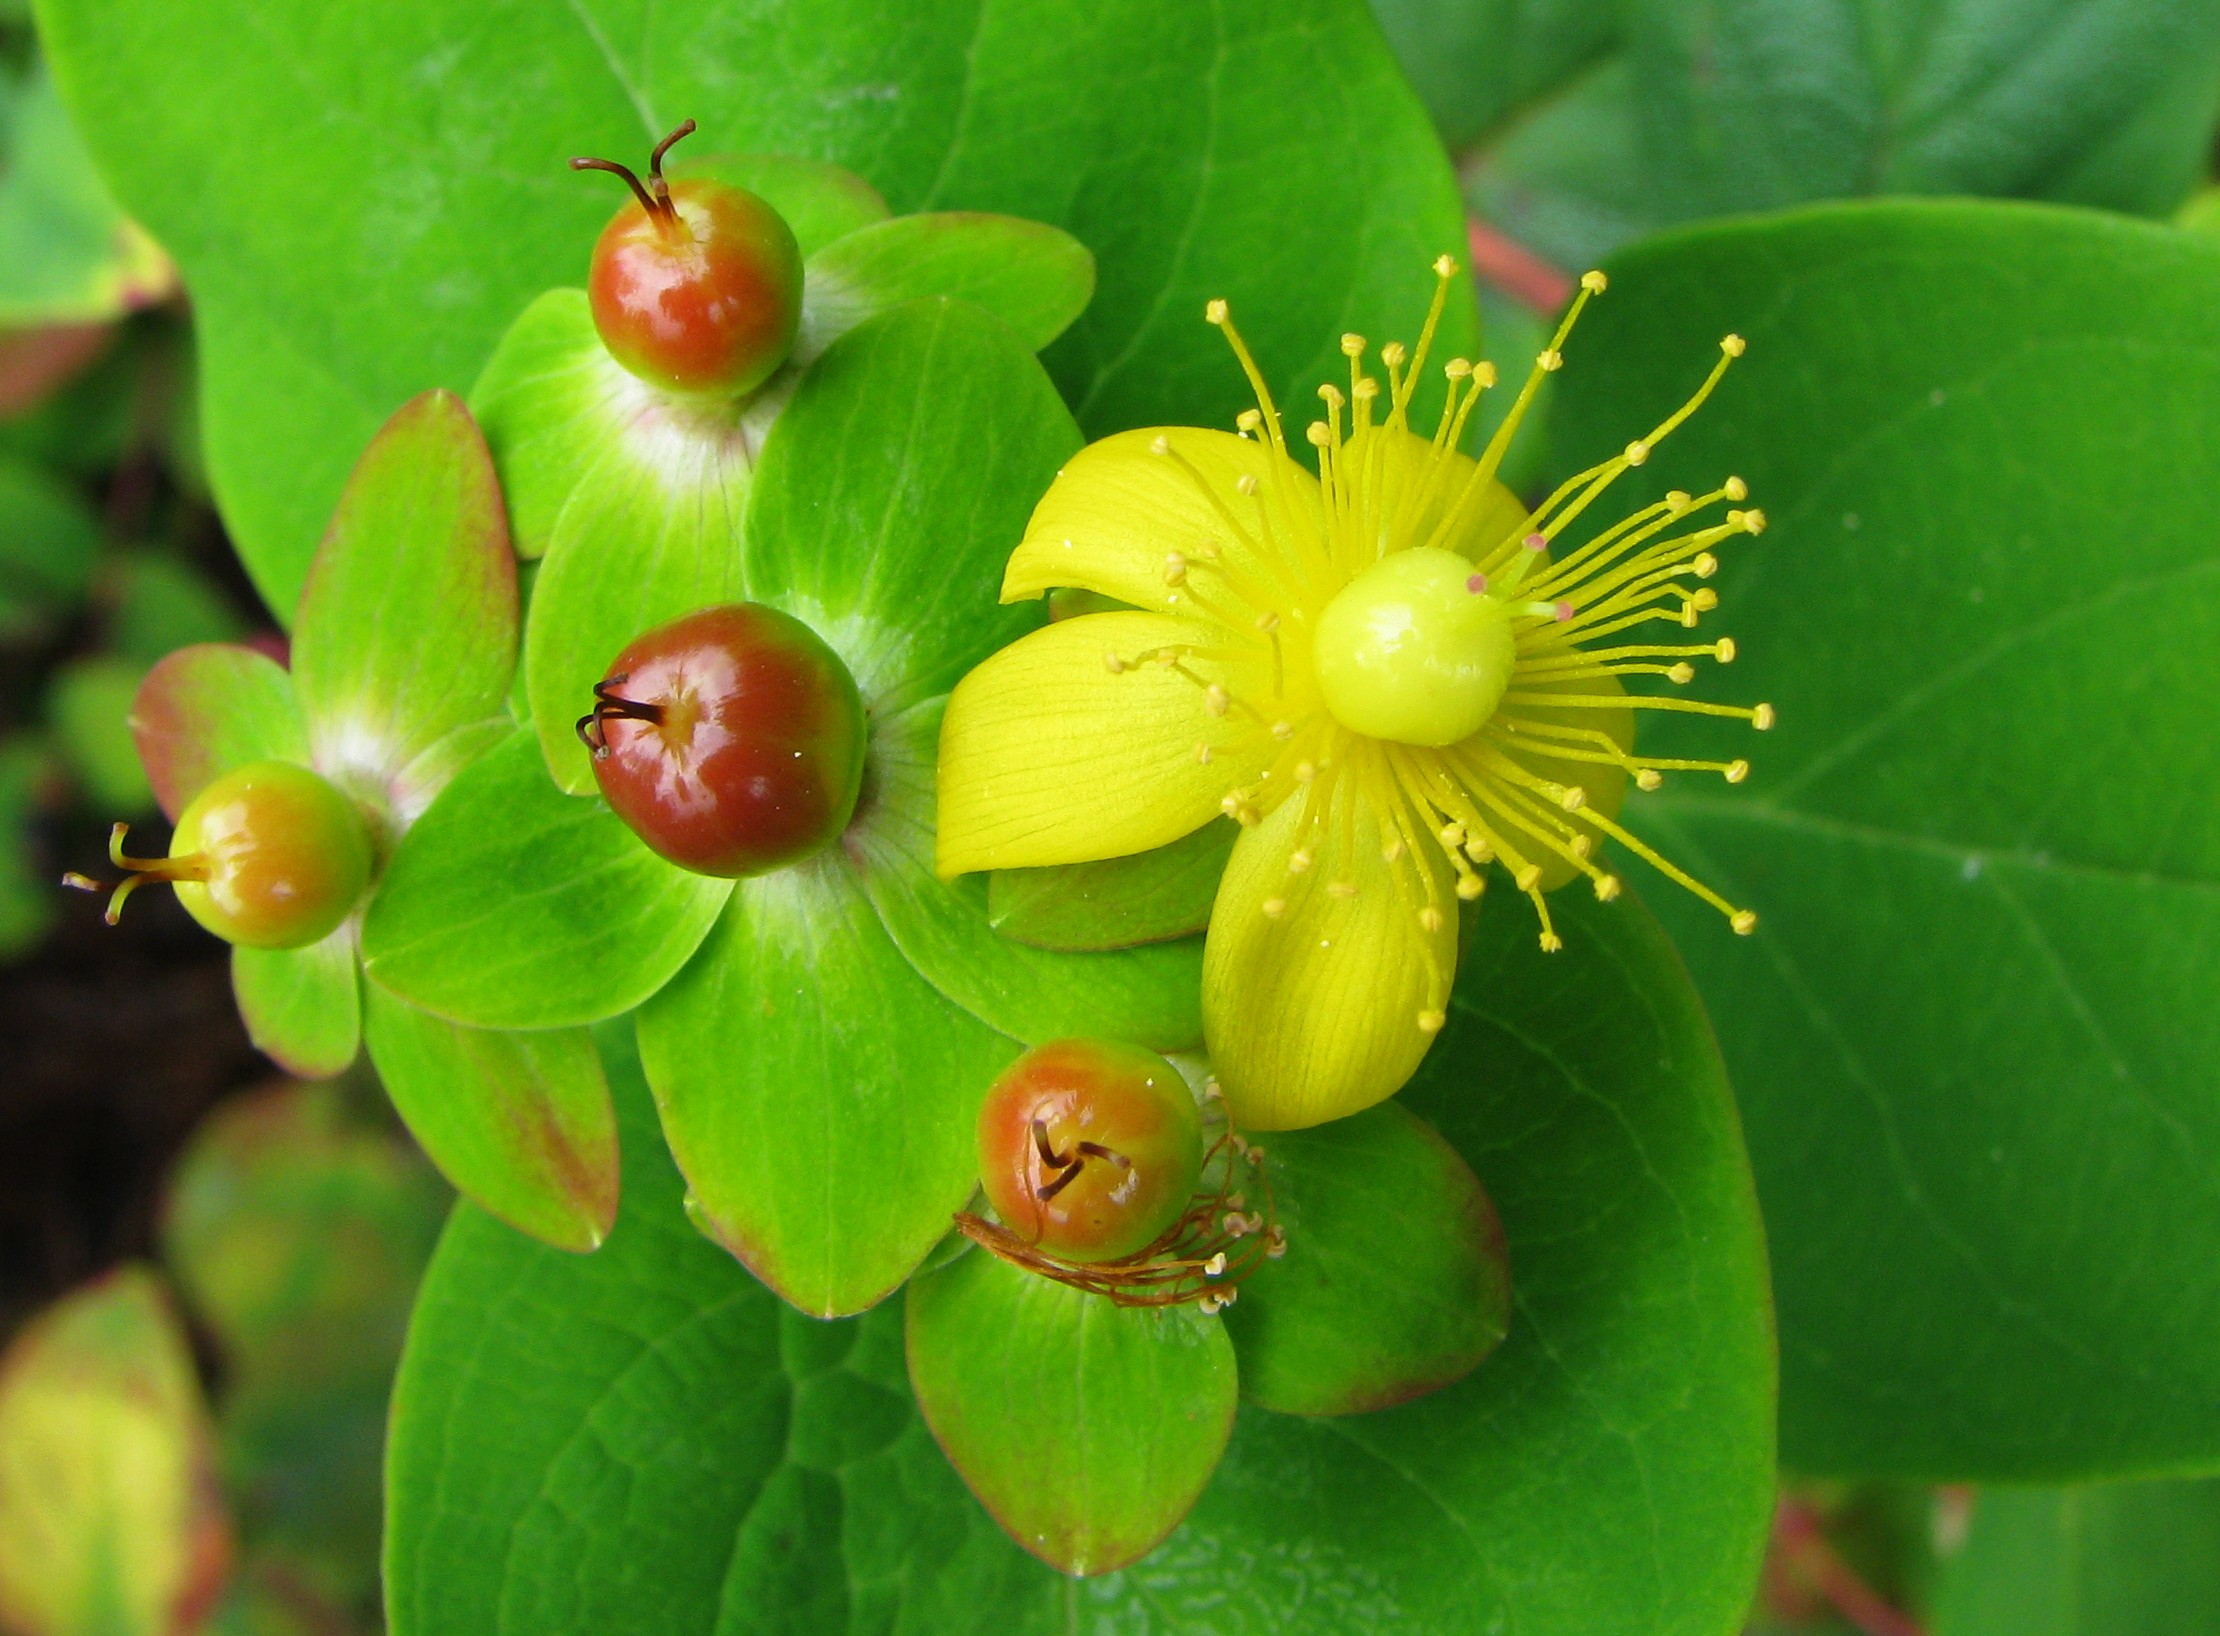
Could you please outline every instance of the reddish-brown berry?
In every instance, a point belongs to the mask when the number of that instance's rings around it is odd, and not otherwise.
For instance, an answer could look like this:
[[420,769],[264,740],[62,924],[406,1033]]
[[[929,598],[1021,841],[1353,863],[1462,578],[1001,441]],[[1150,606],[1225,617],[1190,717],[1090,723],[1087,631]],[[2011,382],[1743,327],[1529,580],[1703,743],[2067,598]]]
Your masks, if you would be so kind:
[[1116,1042],[1070,1038],[1034,1047],[1010,1066],[985,1096],[978,1127],[981,1180],[988,1199],[1008,1231],[1048,1254],[1080,1264],[1118,1260],[1146,1249],[1181,1217],[1199,1186],[1203,1153],[1201,1122],[1195,1101],[1177,1070],[1151,1050]]
[[750,602],[703,609],[641,636],[620,653],[595,691],[596,707],[577,724],[602,792],[614,811],[658,854],[692,871],[724,877],[752,876],[793,864],[833,841],[847,824],[859,793],[866,740],[863,708],[854,681],[840,658],[807,626],[780,611]]
[[696,127],[688,120],[655,148],[647,183],[613,160],[573,159],[573,168],[609,170],[625,179],[635,195],[606,225],[592,253],[587,287],[596,327],[608,351],[624,368],[654,385],[679,393],[737,396],[753,391],[776,371],[792,350],[800,318],[804,274],[797,242],[786,222],[767,202],[747,190],[706,178],[665,179],[660,164],[670,145]]

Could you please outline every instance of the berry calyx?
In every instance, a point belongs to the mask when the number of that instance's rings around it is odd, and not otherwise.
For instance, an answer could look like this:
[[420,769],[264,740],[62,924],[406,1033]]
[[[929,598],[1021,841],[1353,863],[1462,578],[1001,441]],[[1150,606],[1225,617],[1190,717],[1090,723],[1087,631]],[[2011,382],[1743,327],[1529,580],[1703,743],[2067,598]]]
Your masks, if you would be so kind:
[[845,664],[807,625],[771,607],[739,602],[698,611],[643,635],[620,652],[594,693],[596,704],[577,724],[601,791],[612,808],[654,852],[689,870],[721,877],[753,876],[793,864],[831,843],[847,825],[860,790],[867,737],[861,698]]
[[800,321],[803,275],[799,246],[788,224],[766,201],[744,189],[703,177],[666,180],[661,163],[670,146],[697,128],[689,119],[654,147],[647,182],[617,161],[582,157],[571,160],[573,170],[604,170],[622,177],[635,195],[605,226],[592,253],[587,289],[597,331],[614,359],[634,375],[671,392],[737,397],[756,390],[779,368],[793,348]]
[[[318,942],[342,924],[368,887],[374,857],[366,823],[352,802],[318,774],[292,763],[268,761],[235,768],[210,783],[181,813],[166,859],[134,858],[121,850],[129,825],[118,823],[111,832],[110,857],[126,877],[114,889],[105,918],[113,926],[130,894],[148,881],[172,884],[186,910],[206,929],[234,944],[263,949],[291,949]],[[85,890],[104,890],[103,884],[72,873],[64,883]]]
[[1049,1255],[1077,1263],[1108,1262],[1141,1253],[1180,1222],[1199,1186],[1204,1156],[1202,1126],[1195,1102],[1180,1074],[1161,1057],[1136,1045],[1069,1038],[1036,1046],[1013,1063],[986,1094],[978,1124],[981,1181],[989,1201],[1009,1232]]

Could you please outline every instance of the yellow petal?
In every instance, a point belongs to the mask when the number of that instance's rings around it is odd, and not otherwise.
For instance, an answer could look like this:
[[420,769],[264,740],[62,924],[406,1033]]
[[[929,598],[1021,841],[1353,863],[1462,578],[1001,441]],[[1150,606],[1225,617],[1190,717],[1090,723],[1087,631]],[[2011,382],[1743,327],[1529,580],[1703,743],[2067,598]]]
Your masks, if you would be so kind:
[[[1237,842],[1216,900],[1205,950],[1203,1008],[1208,1050],[1235,1124],[1250,1131],[1301,1128],[1349,1115],[1395,1094],[1414,1072],[1434,1037],[1420,1019],[1444,1007],[1457,956],[1457,904],[1440,861],[1425,845],[1392,865],[1383,858],[1383,829],[1372,804],[1345,778],[1336,780],[1323,824],[1313,825],[1303,797],[1291,798]],[[1290,856],[1306,846],[1314,853],[1307,868],[1291,873]],[[1427,878],[1433,882],[1433,924],[1421,921]]]
[[[1212,714],[1204,684],[1240,673],[1213,659],[1187,657],[1176,671],[1145,656],[1170,648],[1213,650],[1224,638],[1212,625],[1150,613],[1118,612],[1080,616],[1039,629],[983,662],[957,686],[947,706],[940,747],[937,869],[945,876],[981,869],[1046,865],[1120,856],[1168,844],[1217,815],[1227,791],[1256,776],[1274,741],[1242,711]],[[1212,748],[1207,764],[1197,752],[1205,743]]]
[[[1089,589],[1140,609],[1220,617],[1285,605],[1286,571],[1275,554],[1259,559],[1265,540],[1258,507],[1267,506],[1274,537],[1285,544],[1296,521],[1288,507],[1308,508],[1300,526],[1316,529],[1319,490],[1314,476],[1257,442],[1214,430],[1174,427],[1121,432],[1084,448],[1067,463],[1040,502],[1008,564],[1001,598],[1014,602],[1061,586]],[[1255,494],[1240,492],[1243,477],[1255,479]]]
[[[1542,778],[1583,789],[1584,807],[1615,819],[1623,803],[1629,778],[1624,766],[1555,757],[1509,744],[1500,746],[1523,767]],[[1558,726],[1599,730],[1609,736],[1623,751],[1632,752],[1635,728],[1635,710],[1519,706],[1515,716]],[[1623,696],[1626,690],[1617,677],[1608,675],[1569,681],[1521,679],[1515,684],[1523,691]],[[1537,845],[1523,848],[1541,868],[1538,890],[1552,893],[1583,874],[1574,863]],[[1581,812],[1566,814],[1569,821],[1579,827]],[[1591,836],[1600,844],[1604,837],[1591,830]]]

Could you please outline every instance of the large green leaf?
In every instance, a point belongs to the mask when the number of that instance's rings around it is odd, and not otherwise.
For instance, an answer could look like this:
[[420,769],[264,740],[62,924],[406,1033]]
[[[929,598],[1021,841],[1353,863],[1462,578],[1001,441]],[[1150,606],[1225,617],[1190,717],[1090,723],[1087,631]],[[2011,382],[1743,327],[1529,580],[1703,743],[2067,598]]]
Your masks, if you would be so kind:
[[630,1010],[662,986],[695,950],[730,894],[732,883],[683,870],[654,855],[600,799],[566,796],[549,782],[537,742],[516,732],[446,788],[398,846],[363,922],[362,944],[366,975],[418,1007],[475,1027],[540,1029],[582,1025]]
[[639,1012],[639,1044],[669,1143],[709,1229],[769,1284],[801,1309],[824,1317],[858,1312],[894,1290],[945,1232],[977,1185],[976,1120],[979,1100],[1019,1046],[952,1007],[902,958],[842,858],[832,855],[739,885],[723,918],[691,963]]
[[362,453],[320,546],[302,599],[292,649],[292,672],[319,771],[386,799],[402,770],[452,732],[502,714],[516,658],[518,598],[503,504],[484,442],[462,401],[443,390],[424,393],[396,411]]
[[1372,0],[1372,8],[1395,54],[1430,109],[1445,141],[1457,149],[1473,143],[1560,85],[1583,66],[1619,44],[1624,31],[1623,6],[1588,0]]
[[910,299],[957,296],[1002,318],[1030,348],[1046,347],[1080,315],[1094,290],[1094,264],[1088,250],[1064,232],[1024,219],[977,212],[930,212],[876,223],[847,235],[810,255],[799,354],[812,356],[849,327]]
[[2092,1486],[2061,1489],[1999,1489],[1979,1494],[1963,1547],[1946,1562],[1936,1585],[1929,1624],[1936,1636],[2196,1636],[2220,1627],[2220,1483],[2207,1481]]
[[1723,330],[1747,332],[1749,357],[1643,475],[1659,487],[1743,473],[1774,527],[1734,553],[1717,584],[1743,657],[1717,681],[1780,711],[1770,737],[1702,735],[1756,766],[1740,791],[1695,779],[1629,801],[1626,820],[1765,919],[1747,941],[1677,892],[1661,902],[1717,1019],[1746,1115],[1772,1244],[1782,1327],[1785,1454],[1810,1471],[2028,1478],[2159,1471],[2220,1462],[2220,1167],[2220,1012],[2220,759],[2206,702],[2220,644],[2220,492],[2206,479],[2220,435],[2220,246],[2175,231],[2031,207],[1910,204],[1836,208],[1693,234],[1627,256],[1562,376],[1566,454],[1610,449],[1684,391]]
[[1393,1411],[1321,1422],[1243,1410],[1225,1464],[1190,1519],[1155,1556],[1075,1592],[1008,1542],[964,1492],[904,1400],[894,1310],[827,1326],[790,1314],[685,1222],[681,1191],[626,1074],[613,1073],[627,1125],[625,1211],[600,1255],[574,1260],[533,1246],[466,1207],[452,1224],[424,1288],[395,1404],[389,1543],[390,1616],[397,1636],[588,1630],[607,1636],[692,1636],[746,1625],[834,1633],[860,1628],[1028,1636],[1087,1626],[1225,1636],[1520,1630],[1526,1636],[1726,1636],[1739,1627],[1771,1503],[1771,1359],[1761,1238],[1734,1116],[1701,1013],[1660,933],[1637,905],[1565,905],[1566,952],[1540,956],[1524,905],[1504,900],[1482,919],[1452,1020],[1412,1097],[1490,1185],[1509,1236],[1518,1304],[1504,1348],[1459,1384]]
[[76,612],[90,591],[100,527],[83,500],[62,482],[36,464],[12,457],[0,457],[0,641],[14,642],[37,637],[57,620]]
[[[1623,23],[1624,50],[1576,77],[1464,166],[1474,210],[1565,267],[1583,268],[1643,231],[1701,217],[1876,193],[1987,194],[2081,203],[2152,215],[2169,214],[2202,177],[2220,102],[2220,5],[2213,0],[1893,0],[1854,6],[1834,0],[1632,0]],[[1434,61],[1456,61],[1457,30],[1438,39],[1439,27],[1409,31],[1411,47],[1442,46]],[[1549,34],[1562,52],[1603,26],[1599,19]],[[1461,69],[1472,95],[1487,99],[1489,77]],[[1413,67],[1423,86],[1441,77],[1438,66]]]
[[[157,0],[46,0],[40,20],[62,87],[124,203],[175,253],[193,291],[204,354],[210,470],[233,533],[272,606],[290,608],[312,543],[356,452],[402,400],[429,385],[468,386],[512,317],[548,287],[578,283],[595,233],[615,205],[605,180],[565,174],[572,153],[630,154],[692,115],[707,146],[828,158],[859,172],[901,210],[992,209],[1065,227],[1098,257],[1097,299],[1051,355],[1057,376],[1091,432],[1168,419],[1230,418],[1244,391],[1201,311],[1207,298],[1230,297],[1277,380],[1295,385],[1340,372],[1339,332],[1411,333],[1428,294],[1427,261],[1460,242],[1456,194],[1426,121],[1357,0],[1297,0],[1275,7],[1165,6],[1154,0],[848,0],[799,8],[761,0],[613,0],[569,7],[546,0],[398,0],[371,13],[338,13],[316,0],[219,0],[185,9]],[[1470,353],[1469,320],[1459,313],[1444,348]]]
[[1189,1307],[1135,1309],[1052,1281],[979,1250],[915,1278],[906,1300],[907,1358],[918,1405],[946,1453],[979,1498],[1017,1541],[1053,1567],[1075,1574],[1098,1574],[1146,1555],[1179,1522],[1208,1482],[1232,1431],[1237,1395],[1234,1351],[1220,1322]]
[[361,1038],[361,986],[357,968],[357,929],[351,920],[317,943],[301,949],[275,950],[235,947],[231,955],[234,996],[252,1042],[288,1072],[310,1080],[338,1075],[354,1061]]

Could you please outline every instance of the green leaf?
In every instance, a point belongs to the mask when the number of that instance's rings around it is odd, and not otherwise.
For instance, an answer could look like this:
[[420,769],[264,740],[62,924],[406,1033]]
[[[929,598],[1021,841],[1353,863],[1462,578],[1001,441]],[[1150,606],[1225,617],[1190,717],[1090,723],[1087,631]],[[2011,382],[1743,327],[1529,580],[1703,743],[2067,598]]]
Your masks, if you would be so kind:
[[1677,892],[1661,903],[1718,1022],[1750,1131],[1781,1303],[1784,1451],[1800,1470],[1958,1479],[2150,1473],[2220,1461],[2220,1304],[2184,1296],[2220,1258],[2220,1105],[2210,1093],[2220,1031],[2207,997],[2220,976],[2220,768],[2204,700],[2220,607],[2220,499],[2200,480],[2220,430],[2220,245],[2168,229],[2026,207],[1909,204],[1831,209],[1663,240],[1624,259],[1564,370],[1560,445],[1570,457],[1613,448],[1688,389],[1725,329],[1746,331],[1750,356],[1641,475],[1658,488],[1742,473],[1774,524],[1763,540],[1729,552],[1717,586],[1741,656],[1720,692],[1777,705],[1780,724],[1766,740],[1657,732],[1656,743],[1732,744],[1756,769],[1739,791],[1682,780],[1629,801],[1626,822],[1764,921],[1747,941]]
[[805,269],[807,292],[797,353],[806,362],[855,325],[915,298],[959,297],[994,314],[1036,351],[1064,332],[1087,306],[1095,285],[1094,259],[1085,246],[1061,230],[1019,218],[975,212],[931,212],[892,219],[858,229],[810,254]]
[[9,90],[6,172],[0,178],[0,326],[17,328],[43,324],[100,322],[163,300],[176,289],[176,275],[159,246],[119,212],[41,65],[35,65],[26,82]]
[[1965,1542],[1938,1579],[1928,1623],[1935,1636],[2184,1636],[2220,1625],[2220,1483],[2203,1481],[2044,1489],[1999,1489],[1978,1494]]
[[682,426],[651,424],[649,441],[615,447],[580,479],[561,511],[536,580],[525,638],[525,682],[532,718],[550,774],[561,788],[574,795],[593,794],[597,788],[588,754],[575,733],[575,722],[594,706],[593,688],[633,639],[690,611],[747,597],[740,547],[744,503],[752,466],[752,433],[698,435]]
[[0,640],[13,642],[35,637],[56,619],[76,611],[90,590],[99,536],[97,523],[82,500],[40,467],[13,457],[0,457]]
[[1372,0],[1372,9],[1400,63],[1433,114],[1445,142],[1457,149],[1475,142],[1620,43],[1624,32],[1623,7],[1586,0]]
[[[471,382],[516,314],[549,287],[575,283],[614,202],[607,178],[566,175],[569,154],[633,155],[687,115],[700,120],[702,145],[827,158],[863,175],[899,210],[990,210],[1063,227],[1098,257],[1097,299],[1051,354],[1054,374],[1091,434],[1164,421],[1226,423],[1246,395],[1202,304],[1228,297],[1276,383],[1302,391],[1346,371],[1336,345],[1344,329],[1410,336],[1431,292],[1426,263],[1460,243],[1460,206],[1431,129],[1358,0],[1300,0],[1270,8],[1167,7],[1152,0],[1104,3],[859,0],[809,7],[674,0],[646,16],[511,0],[461,12],[443,0],[395,0],[371,18],[336,22],[320,0],[48,0],[40,22],[59,80],[120,198],[179,258],[200,325],[210,472],[233,535],[273,606],[290,607],[312,542],[356,454],[390,410],[427,384]],[[1443,350],[1470,355],[1470,320],[1458,304]],[[285,72],[242,42],[282,39]]]
[[364,1031],[373,1064],[409,1130],[452,1185],[488,1212],[525,1233],[567,1251],[592,1251],[605,1239],[617,1212],[619,1182],[617,1136],[608,1088],[590,1037],[583,1029],[511,1033],[467,1028],[430,1016],[368,984],[364,1000]]
[[1206,930],[1216,891],[1239,828],[1229,819],[1216,819],[1171,845],[1133,856],[1079,864],[989,872],[986,919],[1004,937],[1045,949],[1101,950],[1188,936]]
[[747,520],[747,579],[753,591],[817,627],[846,659],[874,716],[885,717],[950,689],[978,660],[1039,622],[1038,608],[998,604],[1002,570],[1042,492],[1081,440],[1027,344],[1001,322],[964,303],[938,299],[910,304],[856,328],[814,365],[769,437]]
[[442,391],[414,398],[393,416],[362,454],[318,552],[296,623],[291,666],[319,772],[386,798],[402,768],[452,731],[502,713],[516,656],[517,612],[515,573],[499,490],[483,440],[460,400]]
[[843,842],[862,865],[862,887],[901,953],[943,994],[989,1026],[1028,1044],[1077,1034],[1127,1039],[1163,1051],[1193,1050],[1202,1040],[1200,1001],[1202,943],[1196,938],[1107,952],[1054,952],[1027,946],[997,933],[989,923],[987,887],[974,876],[944,882],[933,872],[935,777],[943,698],[876,723],[872,765],[878,780],[873,808],[852,826]]
[[97,656],[71,661],[57,670],[50,681],[46,706],[55,746],[76,779],[88,804],[119,817],[152,812],[156,798],[137,752],[130,723],[133,702],[142,678],[142,666],[119,658]]
[[36,945],[55,916],[53,882],[43,868],[32,826],[51,786],[57,782],[55,761],[42,739],[17,734],[0,740],[0,963],[14,959]]
[[[2200,95],[2170,98],[2176,142],[2192,153],[2210,140],[2210,89],[2220,56],[2220,6],[2209,0],[2152,5],[2145,0],[2047,0],[1998,7],[1979,0],[1899,0],[1858,13],[1791,0],[1640,0],[1628,23],[1647,171],[1666,220],[1749,210],[1865,192],[1969,193],[2049,197],[2062,175],[2087,183],[2086,152],[2149,109],[2186,77]],[[2144,208],[2143,190],[2127,179],[2126,192],[2082,201]],[[2179,195],[2155,205],[2170,212]]]
[[362,925],[363,966],[371,979],[422,1010],[480,1028],[539,1029],[577,1026],[630,1010],[662,986],[694,952],[731,893],[732,883],[679,869],[650,852],[601,800],[566,796],[551,785],[534,738],[513,734],[449,786],[407,833],[391,859]]
[[906,1302],[907,1356],[919,1406],[946,1454],[984,1505],[1020,1544],[1059,1571],[1089,1576],[1125,1566],[1147,1554],[1183,1518],[1211,1477],[1232,1431],[1237,1395],[1234,1351],[1221,1324],[1191,1308],[1125,1308],[975,1251],[913,1281]]
[[1527,1636],[1726,1636],[1740,1628],[1772,1501],[1772,1370],[1762,1240],[1732,1108],[1698,1003],[1662,936],[1635,903],[1564,905],[1565,952],[1540,956],[1529,911],[1503,893],[1481,918],[1456,1012],[1411,1095],[1491,1187],[1509,1236],[1518,1297],[1511,1335],[1488,1364],[1446,1390],[1381,1414],[1315,1421],[1244,1410],[1225,1461],[1188,1522],[1144,1563],[1076,1590],[1023,1555],[967,1496],[916,1417],[895,1411],[903,1386],[891,1308],[831,1326],[788,1315],[686,1222],[675,1177],[621,1071],[613,1070],[627,1123],[625,1211],[606,1249],[587,1260],[559,1256],[460,1210],[427,1277],[395,1401],[388,1579],[395,1636],[481,1636],[490,1629],[591,1630],[606,1636],[706,1636],[736,1616],[797,1632],[911,1629],[949,1636],[1048,1636],[1074,1623],[1245,1636],[1339,1636],[1370,1629],[1464,1636],[1513,1627]]
[[228,1553],[227,1530],[210,1457],[208,1417],[183,1324],[154,1273],[129,1263],[65,1298],[27,1324],[0,1358],[0,1619],[21,1636],[155,1636],[181,1629],[177,1610],[207,1605],[221,1584]]
[[687,967],[638,1013],[639,1048],[671,1148],[710,1231],[770,1286],[805,1312],[828,1317],[862,1311],[894,1290],[942,1236],[977,1185],[975,1118],[985,1090],[1019,1047],[949,1005],[903,960],[840,856],[834,854],[738,884],[723,919]]
[[360,1042],[362,1001],[356,963],[356,930],[350,921],[313,946],[292,950],[263,950],[235,946],[232,955],[232,976],[235,998],[252,1043],[288,1072],[306,1079],[330,1078],[353,1063]]
[[189,645],[237,641],[248,633],[246,623],[208,576],[184,560],[159,551],[120,552],[106,567],[117,582],[107,644],[118,654],[144,668]]
[[289,672],[259,652],[225,644],[204,644],[178,650],[149,670],[132,701],[129,719],[139,755],[166,815],[174,821],[195,795],[226,770],[260,760],[309,761],[308,735]]
[[1355,1414],[1407,1401],[1465,1376],[1503,1340],[1510,1317],[1511,1281],[1500,1220],[1469,1165],[1441,1136],[1396,1101],[1308,1130],[1274,1133],[1264,1151],[1273,1209],[1288,1242],[1285,1256],[1262,1263],[1223,1318],[1239,1354],[1243,1397],[1265,1408],[1294,1414]]
[[846,235],[886,219],[889,213],[885,199],[863,179],[837,165],[785,154],[706,154],[686,157],[682,148],[667,169],[672,176],[704,175],[750,191],[767,201],[787,221],[805,258]]

